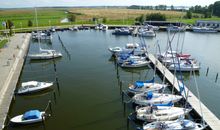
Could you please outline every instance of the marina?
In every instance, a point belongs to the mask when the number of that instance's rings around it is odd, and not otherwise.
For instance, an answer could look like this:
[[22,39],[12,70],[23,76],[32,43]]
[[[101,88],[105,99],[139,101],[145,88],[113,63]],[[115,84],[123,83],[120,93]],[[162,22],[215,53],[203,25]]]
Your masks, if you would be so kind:
[[[52,34],[53,38],[51,42],[45,41],[40,43],[42,48],[49,49],[53,49],[61,52],[63,57],[57,59],[45,61],[32,60],[27,56],[16,90],[21,86],[21,83],[31,80],[50,81],[55,82],[51,89],[32,95],[16,95],[12,103],[7,117],[12,117],[21,114],[30,109],[44,109],[48,101],[52,100],[52,108],[51,117],[42,124],[44,125],[36,124],[36,125],[13,127],[7,120],[5,123],[5,130],[16,130],[22,128],[35,130],[44,129],[52,130],[53,129],[75,129],[79,130],[96,129],[118,129],[122,130],[131,129],[135,129],[135,124],[131,127],[127,128],[127,117],[133,110],[132,106],[127,105],[127,110],[123,111],[123,105],[121,102],[120,87],[120,83],[123,82],[121,85],[123,90],[127,89],[129,84],[135,81],[140,80],[152,79],[154,72],[153,67],[144,66],[139,68],[121,68],[116,65],[114,59],[108,49],[109,47],[118,46],[122,47],[129,43],[139,43],[144,41],[147,47],[149,60],[153,63],[160,72],[155,78],[156,81],[162,83],[161,74],[165,76],[169,83],[174,85],[177,91],[179,91],[179,86],[176,77],[155,58],[155,45],[159,44],[161,50],[165,50],[167,39],[167,32],[157,32],[155,37],[141,39],[140,37],[128,36],[118,36],[112,35],[112,30],[99,31],[100,30],[92,30],[70,31],[57,31]],[[218,50],[220,46],[218,44],[219,38],[219,34],[201,34],[190,32],[186,32],[178,34],[174,39],[174,43],[184,39],[183,51],[191,54],[201,65],[200,71],[195,74],[197,80],[201,103],[202,111],[200,111],[200,105],[197,93],[196,86],[192,81],[192,76],[188,73],[183,73],[183,77],[185,85],[185,91],[189,90],[189,98],[187,99],[193,110],[190,114],[196,113],[199,120],[202,116],[208,126],[207,129],[219,130],[220,105],[218,103],[219,85],[217,79],[215,82],[215,76],[220,71],[219,67],[220,63],[218,57]],[[37,41],[30,40],[30,46],[28,54],[36,53],[39,49]],[[164,92],[171,92],[167,87]],[[5,120],[6,115],[1,114]],[[175,43],[173,47],[176,48]],[[3,123],[1,126],[4,127]]]

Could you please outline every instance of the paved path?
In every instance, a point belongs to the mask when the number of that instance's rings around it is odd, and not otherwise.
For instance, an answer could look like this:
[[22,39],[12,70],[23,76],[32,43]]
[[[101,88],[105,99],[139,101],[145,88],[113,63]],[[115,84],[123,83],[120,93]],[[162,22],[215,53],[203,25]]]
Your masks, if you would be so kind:
[[18,79],[20,75],[25,58],[26,53],[28,49],[29,43],[30,38],[31,34],[26,34],[22,33],[24,34],[16,34],[15,36],[11,37],[9,42],[7,45],[7,47],[1,49],[0,52],[0,99],[0,128],[1,130],[4,126],[4,123],[9,109],[12,98],[14,94],[14,90],[15,90]]

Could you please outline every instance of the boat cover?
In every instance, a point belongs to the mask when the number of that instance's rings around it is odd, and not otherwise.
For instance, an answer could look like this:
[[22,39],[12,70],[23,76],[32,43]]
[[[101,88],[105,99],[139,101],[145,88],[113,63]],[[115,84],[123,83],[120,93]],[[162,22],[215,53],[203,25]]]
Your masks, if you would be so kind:
[[144,82],[140,81],[136,81],[135,84],[136,88],[140,88],[144,86]]
[[41,116],[41,115],[39,110],[32,110],[25,112],[25,114],[23,116],[23,120],[37,119],[42,117]]
[[153,98],[153,93],[154,92],[150,91],[148,93],[147,91],[146,99],[149,100]]

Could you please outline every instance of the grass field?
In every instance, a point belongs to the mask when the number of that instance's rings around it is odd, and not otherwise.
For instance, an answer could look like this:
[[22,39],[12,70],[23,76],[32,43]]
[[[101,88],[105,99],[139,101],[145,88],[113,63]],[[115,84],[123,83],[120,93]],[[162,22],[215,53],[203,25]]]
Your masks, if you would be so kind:
[[[130,25],[134,24],[136,16],[137,17],[138,17],[143,14],[157,13],[159,12],[166,15],[167,19],[167,21],[181,21],[190,24],[196,23],[194,22],[197,20],[202,18],[190,19],[184,19],[180,20],[180,18],[184,16],[186,12],[168,11],[146,10],[135,10],[131,9],[115,8],[104,8],[106,9],[100,8],[37,8],[39,26],[52,26],[76,24],[95,24],[92,20],[92,18],[97,18],[100,20],[97,22],[102,22],[102,19],[105,18],[107,19],[106,24],[125,25]],[[35,20],[35,15],[34,8],[31,8],[27,9],[14,9],[0,10],[0,21],[2,24],[2,21],[11,20],[14,24],[15,28],[26,28],[28,24],[28,20],[32,20],[34,26],[36,25]],[[71,13],[76,15],[76,21],[73,23],[60,23],[61,19],[67,18],[68,14],[67,12]],[[207,20],[220,20],[220,18],[215,17],[210,19],[204,19]],[[4,29],[4,27],[0,25],[0,30]]]
[[0,49],[3,48],[8,41],[7,39],[3,39],[5,40],[1,40],[0,43]]

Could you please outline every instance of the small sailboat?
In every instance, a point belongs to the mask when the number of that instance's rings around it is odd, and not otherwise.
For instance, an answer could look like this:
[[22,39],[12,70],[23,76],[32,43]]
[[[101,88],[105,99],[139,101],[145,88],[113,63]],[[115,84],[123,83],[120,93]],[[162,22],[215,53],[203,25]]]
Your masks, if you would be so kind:
[[43,111],[40,112],[39,110],[32,110],[28,111],[21,115],[16,116],[11,119],[10,118],[10,122],[18,124],[30,124],[40,122],[44,120],[45,119],[44,115],[45,117],[45,112]]
[[156,83],[155,84],[154,79],[153,79],[149,81],[137,81],[133,84],[129,84],[128,92],[135,94],[146,92],[150,91],[155,92],[159,92],[163,90],[169,85],[165,84],[162,84]]
[[62,55],[59,51],[58,53],[56,50],[49,49],[51,50],[47,49],[41,49],[41,47],[39,53],[34,54],[30,54],[27,56],[31,58],[29,59],[36,60],[44,60],[51,59],[55,58],[62,57]]
[[144,123],[143,130],[204,130],[207,126],[208,125],[199,124],[201,123],[196,123],[190,120],[182,119],[178,119],[174,121],[156,121],[151,123],[145,124]]
[[20,87],[17,93],[20,94],[25,94],[32,93],[47,89],[48,88],[52,86],[53,84],[53,82],[44,82],[32,81],[28,81],[30,82],[26,82],[22,83],[21,89]]
[[192,109],[182,108],[178,107],[162,106],[148,106],[146,107],[142,107],[136,110],[136,118],[140,120],[148,122],[157,121],[163,121],[174,120],[179,118],[189,113]]
[[135,68],[147,66],[150,64],[150,61],[144,60],[129,60],[127,61],[126,61],[120,65],[122,68]]
[[182,96],[170,94],[166,94],[154,93],[150,91],[148,92],[146,92],[134,95],[134,97],[132,97],[132,100],[135,104],[142,105],[146,106],[154,104],[166,104],[172,101],[173,102],[178,102],[181,98],[182,100]]

